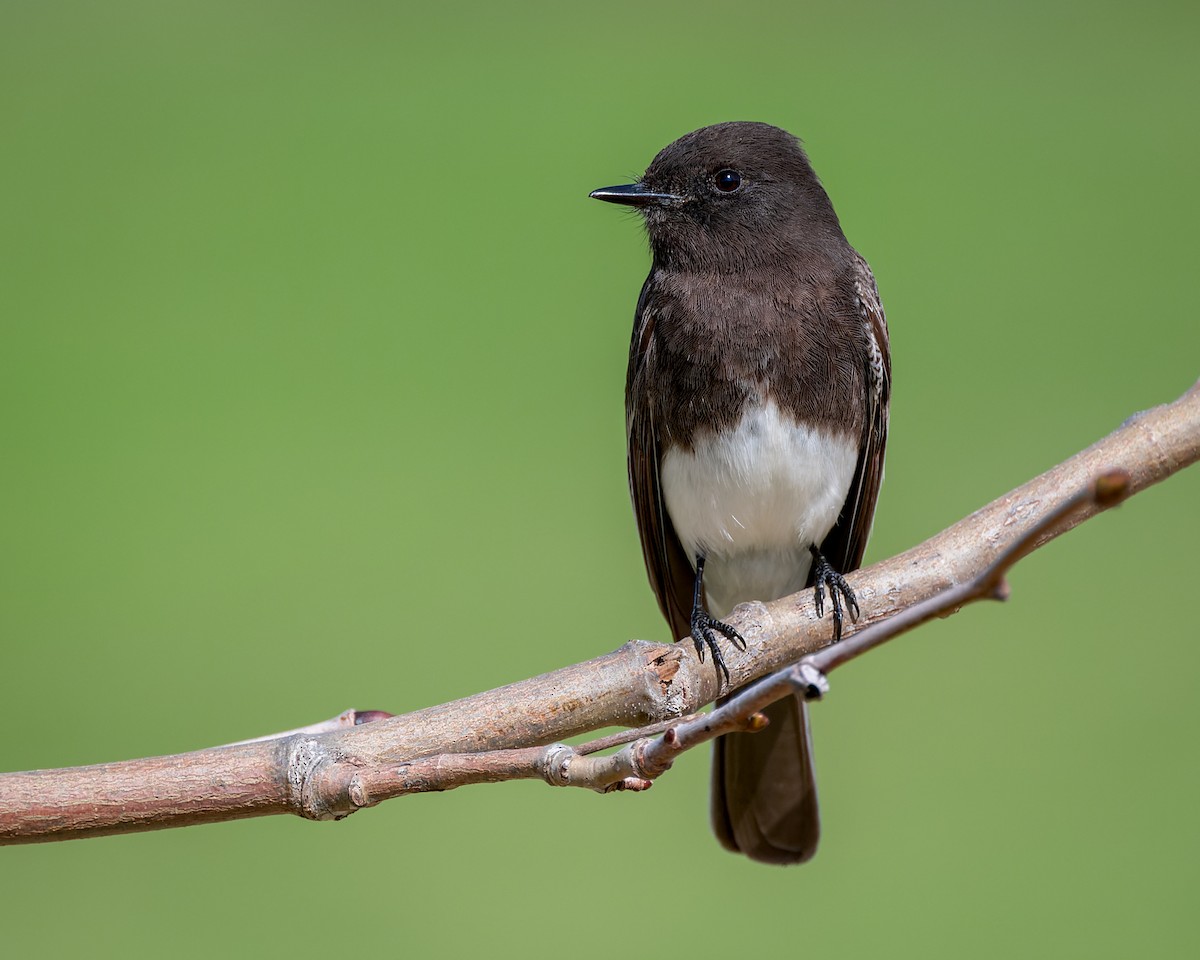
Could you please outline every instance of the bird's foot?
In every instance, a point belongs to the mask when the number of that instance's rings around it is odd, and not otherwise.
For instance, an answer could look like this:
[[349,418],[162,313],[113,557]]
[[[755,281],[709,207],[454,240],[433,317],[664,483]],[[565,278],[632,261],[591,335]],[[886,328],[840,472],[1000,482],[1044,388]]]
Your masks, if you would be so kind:
[[739,632],[731,626],[713,617],[698,606],[693,611],[691,617],[691,634],[699,660],[704,663],[706,644],[712,655],[713,661],[728,683],[729,673],[721,652],[716,633],[721,634],[739,650],[746,650],[746,642]]
[[844,617],[843,610],[843,601],[852,621],[857,622],[860,612],[858,602],[852,589],[842,575],[834,570],[815,545],[810,547],[814,562],[813,573],[815,607],[819,618],[824,616],[825,593],[828,589],[834,624],[834,642],[841,640]]

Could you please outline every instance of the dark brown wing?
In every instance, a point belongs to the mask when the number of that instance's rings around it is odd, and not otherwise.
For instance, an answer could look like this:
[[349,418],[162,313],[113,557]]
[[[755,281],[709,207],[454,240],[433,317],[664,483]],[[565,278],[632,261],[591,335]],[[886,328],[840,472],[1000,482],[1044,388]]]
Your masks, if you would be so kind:
[[648,383],[648,365],[652,362],[654,325],[656,317],[654,277],[653,271],[643,286],[636,312],[627,376],[626,399],[628,470],[631,495],[649,581],[676,640],[689,635],[694,571],[666,512],[659,475],[662,454],[654,418],[654,406]]
[[837,522],[821,546],[821,551],[836,571],[845,573],[858,568],[861,564],[870,532],[883,474],[889,412],[891,375],[888,330],[873,275],[867,262],[856,254],[853,280],[864,325],[868,348],[865,360],[865,383],[867,387],[867,407],[856,470],[847,499]]

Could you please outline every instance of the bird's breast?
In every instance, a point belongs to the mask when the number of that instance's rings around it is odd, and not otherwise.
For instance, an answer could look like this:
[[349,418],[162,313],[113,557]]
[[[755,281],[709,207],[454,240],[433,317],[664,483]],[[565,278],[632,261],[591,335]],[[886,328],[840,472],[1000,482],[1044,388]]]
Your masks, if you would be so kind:
[[848,495],[858,456],[857,444],[851,437],[822,426],[813,427],[796,421],[769,400],[748,406],[732,428],[698,432],[689,448],[668,447],[663,458],[660,476],[665,505],[676,532],[691,559],[700,554],[706,557],[706,588],[710,612],[721,617],[740,602],[773,599],[803,588],[810,564],[809,545],[821,543],[832,528]]

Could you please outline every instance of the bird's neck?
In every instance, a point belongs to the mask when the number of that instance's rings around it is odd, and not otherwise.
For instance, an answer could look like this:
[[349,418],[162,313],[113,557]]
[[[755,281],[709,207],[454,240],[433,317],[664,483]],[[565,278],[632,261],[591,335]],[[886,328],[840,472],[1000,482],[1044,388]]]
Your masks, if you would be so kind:
[[756,285],[761,273],[785,271],[800,275],[819,274],[845,262],[849,244],[835,223],[832,230],[820,224],[810,229],[741,236],[727,230],[719,237],[702,230],[689,231],[686,235],[673,235],[669,237],[650,237],[655,268],[676,273],[719,274],[726,283]]

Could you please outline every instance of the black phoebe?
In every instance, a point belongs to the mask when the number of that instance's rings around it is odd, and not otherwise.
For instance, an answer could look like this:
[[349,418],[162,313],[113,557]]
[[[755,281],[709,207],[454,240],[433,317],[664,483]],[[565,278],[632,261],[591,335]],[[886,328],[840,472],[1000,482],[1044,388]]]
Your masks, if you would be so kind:
[[[882,477],[890,387],[890,359],[886,324],[870,268],[845,239],[835,212],[798,141],[783,130],[761,123],[731,122],[695,130],[662,150],[637,183],[594,190],[590,197],[637,207],[645,219],[654,261],[636,307],[626,391],[628,466],[632,497],[649,579],[676,639],[690,635],[702,660],[707,648],[727,678],[717,634],[742,648],[742,636],[720,619],[742,601],[775,599],[814,585],[818,615],[828,588],[837,640],[842,632],[842,603],[855,618],[858,604],[841,574],[860,566]],[[766,863],[796,863],[812,857],[819,840],[819,819],[805,702],[792,697],[769,708],[770,726],[760,734],[724,736],[715,745],[712,797],[713,828],[724,846]]]

